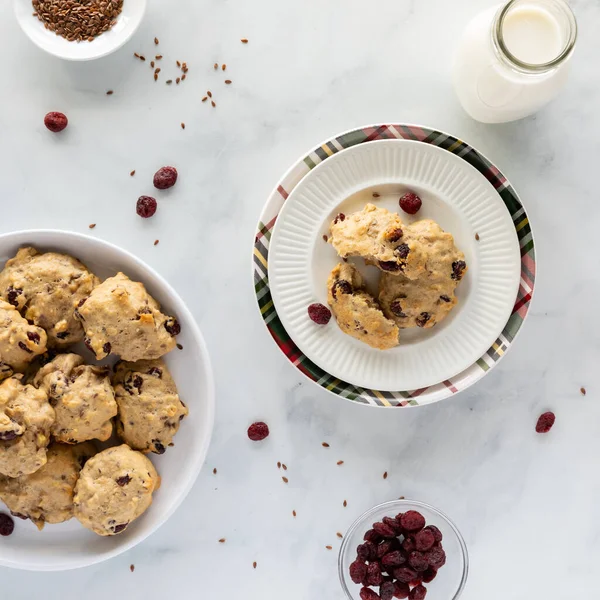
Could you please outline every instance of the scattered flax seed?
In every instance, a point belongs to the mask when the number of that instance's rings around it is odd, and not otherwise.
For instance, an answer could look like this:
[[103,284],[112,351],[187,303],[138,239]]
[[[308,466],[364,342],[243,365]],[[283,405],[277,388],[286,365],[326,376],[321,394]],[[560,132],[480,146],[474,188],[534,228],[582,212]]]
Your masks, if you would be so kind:
[[95,225],[97,224],[93,223],[89,225],[89,229],[93,229],[97,226]]
[[182,122],[181,124],[181,128],[184,129],[185,129],[185,123]]
[[278,461],[277,464],[277,468],[280,469],[281,469],[282,464],[280,464],[282,463]]
[[384,480],[387,479],[388,475],[388,472],[387,471],[383,473],[383,478]]
[[221,543],[225,543],[226,542],[226,538],[222,538],[218,540],[220,544]]
[[180,61],[176,61],[177,66],[180,67],[181,67],[181,63]]
[[138,53],[134,52],[134,57],[138,58],[139,60],[140,56]]
[[176,84],[178,85],[180,83],[180,79],[178,76],[176,79]]
[[322,445],[323,447],[328,448],[330,447],[330,444],[326,442],[323,442]]
[[283,476],[282,478],[283,482],[287,484],[289,481],[287,477]]
[[344,461],[343,460],[339,460],[336,464],[339,466],[344,464]]
[[206,96],[202,98],[202,102],[206,102],[208,100],[208,96]]
[[478,233],[476,233],[475,236],[475,240],[478,241],[480,240],[480,237]]
[[217,468],[214,468],[213,470],[213,474],[215,474],[216,476],[217,472]]
[[158,239],[154,241],[154,246],[158,245],[159,244],[159,240]]
[[158,74],[156,73],[154,73],[154,81],[157,81],[158,79]]
[[214,109],[216,107],[216,103],[213,101],[211,101],[211,104]]
[[161,68],[156,68],[154,72],[156,74],[160,73],[161,72]]
[[328,241],[328,237],[325,233],[322,237],[323,237],[323,241],[327,243]]
[[338,538],[342,539],[343,538],[343,534],[341,532],[337,532],[336,534]]
[[232,84],[232,80],[225,80],[225,84],[228,85]]
[[584,396],[585,396],[587,392],[585,388],[583,387],[580,388],[580,393]]
[[154,40],[155,45],[158,45],[159,43],[159,41],[157,37],[155,37]]
[[373,192],[372,197],[375,198],[379,198],[380,196],[380,194],[376,192]]
[[247,44],[249,40],[245,38],[242,38],[241,41],[243,44]]
[[183,346],[181,344],[177,343],[176,345],[179,350],[183,350]]
[[167,86],[168,85],[172,84],[172,80],[170,79],[166,81]]
[[281,466],[286,472],[288,468],[283,462]]
[[218,66],[219,67],[218,63],[214,63],[214,70],[218,70]]
[[145,61],[146,60],[145,56],[141,55],[140,54],[139,58],[141,61]]
[[208,90],[207,93],[206,93],[209,98],[212,98],[212,94],[210,90]]
[[225,65],[224,63],[222,66],[222,71],[225,71],[227,67],[226,63]]
[[130,173],[130,176],[133,177],[135,175],[136,171],[134,170],[133,169]]
[[186,78],[186,74],[184,73],[181,77],[181,81],[184,81]]
[[292,513],[292,514],[295,519],[297,515],[296,510],[293,510]]
[[113,95],[114,91],[112,90],[108,90],[106,93],[106,95]]
[[332,550],[332,546],[328,545],[326,546],[325,546],[327,550]]
[[133,572],[134,572],[135,568],[135,566],[136,565],[132,564],[130,566],[130,571]]
[[399,498],[400,500],[404,500],[405,498],[405,496],[400,496]]
[[155,60],[162,60],[163,56],[164,55],[156,55],[155,58]]
[[346,507],[347,507],[347,502],[345,499],[343,502],[343,506]]
[[151,68],[154,68],[155,67],[155,63],[156,62],[152,61],[150,63]]
[[255,560],[253,563],[253,568],[256,569],[257,567],[257,563]]

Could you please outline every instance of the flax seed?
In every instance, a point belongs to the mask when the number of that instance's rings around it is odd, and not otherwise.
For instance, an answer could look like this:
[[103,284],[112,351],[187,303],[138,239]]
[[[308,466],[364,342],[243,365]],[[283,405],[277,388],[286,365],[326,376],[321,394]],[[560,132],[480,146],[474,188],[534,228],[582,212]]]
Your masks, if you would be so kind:
[[89,225],[89,229],[93,229],[97,226],[95,225],[97,224],[93,223]]
[[182,122],[181,124],[181,128],[184,129],[185,129],[185,123]]
[[219,65],[217,64],[219,63],[214,63],[214,70],[218,70]]
[[283,476],[282,478],[283,482],[287,484],[289,481],[287,477]]
[[231,80],[225,80],[225,84],[229,85],[233,82]]
[[253,568],[256,569],[257,567],[257,563],[255,560],[253,563]]
[[108,90],[106,93],[106,95],[113,95],[114,91],[112,90]]
[[226,542],[226,538],[222,538],[218,540],[220,544],[221,543],[225,543]]
[[216,107],[216,103],[213,101],[211,101],[211,104],[214,109]]
[[134,170],[133,169],[130,173],[130,176],[134,177],[133,176],[135,175],[136,171]]
[[225,65],[224,63],[222,66],[222,71],[225,71],[227,67],[226,63]]
[[329,443],[325,442],[323,442],[322,445],[323,447],[328,448],[330,447]]
[[158,239],[154,241],[154,246],[157,246],[159,244],[159,240]]
[[159,43],[158,37],[157,39],[155,36],[154,41],[155,45],[158,45]]
[[344,464],[344,461],[343,460],[339,460],[336,464],[339,466]]
[[243,44],[247,44],[249,40],[245,38],[242,38],[241,41]]

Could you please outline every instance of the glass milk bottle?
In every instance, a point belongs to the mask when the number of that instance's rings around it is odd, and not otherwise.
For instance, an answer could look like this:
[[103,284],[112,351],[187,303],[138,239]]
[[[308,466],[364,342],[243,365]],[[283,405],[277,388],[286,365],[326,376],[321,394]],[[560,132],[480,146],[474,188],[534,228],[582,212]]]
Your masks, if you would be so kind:
[[553,99],[565,85],[569,63],[577,37],[577,26],[574,14],[564,0],[510,0],[507,4],[494,7],[481,13],[470,22],[463,35],[456,53],[453,74],[455,90],[464,109],[476,120],[487,123],[501,123],[523,118],[536,112]]

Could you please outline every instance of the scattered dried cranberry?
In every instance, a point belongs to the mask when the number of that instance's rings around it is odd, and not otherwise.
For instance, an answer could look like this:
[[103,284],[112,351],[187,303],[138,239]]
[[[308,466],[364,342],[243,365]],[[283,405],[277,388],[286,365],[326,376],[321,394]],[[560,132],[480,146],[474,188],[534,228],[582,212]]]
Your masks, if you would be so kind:
[[436,540],[433,532],[430,529],[426,528],[416,534],[414,538],[416,550],[420,552],[424,552],[430,549],[434,544]]
[[7,297],[9,304],[14,305],[12,306],[18,307],[19,303],[18,303],[17,299],[22,293],[22,289],[16,289],[11,286],[9,286],[7,290]]
[[408,192],[400,198],[399,203],[402,210],[407,213],[413,215],[417,213],[420,209],[422,205],[422,201],[414,192]]
[[466,265],[465,261],[459,260],[461,261],[456,261],[452,263],[452,270],[451,279],[459,281],[462,279]]
[[352,294],[353,290],[352,285],[348,281],[344,280],[337,280],[334,284],[332,290],[333,299],[337,298],[337,293],[346,294]]
[[382,522],[378,522],[373,524],[373,529],[384,538],[396,538],[396,532],[393,528],[386,524]]
[[379,267],[383,270],[389,272],[394,272],[402,270],[402,266],[396,262],[394,261],[379,261]]
[[389,581],[385,581],[381,586],[379,591],[379,595],[382,600],[391,600],[393,599],[395,587],[393,582]]
[[170,188],[174,186],[176,182],[178,177],[178,173],[175,167],[167,166],[160,169],[155,173],[153,182],[155,187],[162,190]]
[[24,351],[29,354],[32,354],[33,352],[33,351],[29,349],[25,343],[21,341],[19,341],[18,344],[19,347]]
[[367,587],[363,587],[360,591],[360,596],[361,600],[380,600],[380,596],[375,592]]
[[396,228],[391,230],[386,233],[386,238],[388,242],[393,243],[394,243],[400,240],[403,236],[403,230],[400,228]]
[[381,540],[381,536],[373,529],[370,529],[365,533],[363,538],[365,541],[369,541],[375,543],[379,542]]
[[123,487],[131,482],[131,478],[129,475],[125,475],[116,479],[116,483],[121,487]]
[[393,576],[399,581],[405,583],[409,583],[417,577],[417,573],[412,569],[408,567],[399,567],[393,571]]
[[107,355],[109,355],[111,353],[112,347],[110,342],[106,342],[103,346],[103,352]]
[[349,570],[350,576],[353,582],[357,584],[362,584],[366,577],[367,573],[367,565],[361,560],[358,559],[351,564]]
[[401,534],[402,533],[402,529],[394,518],[388,517],[387,516],[382,518],[382,522],[392,528],[395,532],[397,536]]
[[409,532],[416,532],[424,528],[426,523],[425,519],[422,514],[414,510],[410,510],[403,514],[400,520],[401,525],[403,529]]
[[410,247],[406,243],[402,243],[396,248],[394,252],[402,259],[406,259],[410,251]]
[[125,524],[120,524],[113,527],[113,531],[116,535],[117,534],[125,530],[127,527],[129,523],[123,523]]
[[44,122],[45,126],[51,131],[55,133],[61,132],[67,127],[68,123],[67,116],[60,112],[50,112],[45,115]]
[[357,556],[364,560],[374,560],[377,556],[377,548],[374,543],[370,542],[366,542],[357,547]]
[[429,565],[437,570],[445,564],[446,560],[446,556],[445,552],[442,548],[438,546],[433,548],[425,554]]
[[157,202],[154,198],[147,196],[142,196],[138,198],[136,205],[136,212],[140,217],[145,218],[149,218],[153,216],[156,212],[157,208]]
[[423,572],[427,570],[430,565],[427,557],[419,551],[414,551],[410,553],[408,561],[410,566],[417,572]]
[[38,333],[34,332],[27,332],[27,336],[29,340],[37,344],[39,344],[40,340],[40,337]]
[[168,333],[173,337],[179,335],[181,331],[181,327],[178,321],[174,318],[170,318],[165,322],[164,326]]
[[153,440],[154,448],[155,448],[153,452],[160,455],[164,454],[166,451],[166,449],[162,443],[158,440]]
[[439,528],[433,525],[428,525],[424,530],[430,531],[433,533],[435,542],[438,543],[442,541],[443,537],[442,533],[439,529]]
[[377,558],[382,558],[386,554],[393,550],[393,540],[389,539],[383,541],[377,546],[376,550],[376,554]]
[[427,589],[423,585],[419,584],[413,588],[410,592],[409,599],[412,600],[424,600],[427,594]]
[[394,590],[394,597],[401,600],[405,599],[409,597],[410,589],[407,583],[398,581],[396,581],[394,585],[395,589]]
[[447,303],[451,302],[451,298],[446,295],[441,295],[440,298],[442,301]]
[[416,322],[417,326],[423,328],[429,321],[431,317],[430,313],[424,312],[423,312],[416,318]]
[[395,299],[397,300],[392,301],[390,305],[390,310],[396,317],[403,318],[407,317],[406,313],[404,313],[399,299]]
[[8,431],[0,432],[0,441],[10,441],[14,440],[17,436],[17,432],[10,430],[12,431]]
[[431,567],[430,567],[422,574],[423,582],[428,583],[430,583],[437,575],[437,570]]
[[416,546],[414,538],[412,536],[408,536],[403,540],[402,545],[403,549],[408,553],[412,552],[412,551],[416,550]]
[[339,222],[343,222],[345,219],[346,218],[344,213],[340,213],[335,217],[334,222],[334,224],[337,224]]
[[162,374],[163,374],[162,370],[158,367],[153,367],[148,371],[148,375],[154,376],[160,379],[162,378]]
[[311,320],[317,324],[322,325],[328,324],[331,318],[331,311],[327,307],[322,304],[318,303],[314,303],[308,306],[308,314]]
[[546,412],[541,415],[538,420],[535,429],[537,433],[548,433],[554,425],[555,421],[555,414],[552,412]]
[[269,433],[269,429],[266,423],[262,422],[254,422],[248,429],[247,433],[250,440],[255,441],[261,441],[268,437]]
[[406,562],[406,558],[404,554],[399,550],[395,550],[386,554],[382,557],[381,562],[382,566],[387,567],[398,567],[402,565]]
[[366,584],[372,586],[378,586],[382,584],[383,578],[380,565],[376,562],[372,562],[368,565],[367,569]]
[[8,536],[12,534],[14,529],[14,520],[8,515],[4,513],[0,513],[0,536]]

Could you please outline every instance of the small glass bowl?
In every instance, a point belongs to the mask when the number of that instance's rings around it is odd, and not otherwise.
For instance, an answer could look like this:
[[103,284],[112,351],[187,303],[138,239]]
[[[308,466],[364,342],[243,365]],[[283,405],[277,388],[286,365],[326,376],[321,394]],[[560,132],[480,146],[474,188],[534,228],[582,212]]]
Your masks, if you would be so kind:
[[469,565],[467,548],[464,539],[455,525],[447,516],[432,506],[415,500],[397,500],[384,503],[374,507],[363,514],[352,524],[344,538],[340,551],[338,561],[338,568],[341,585],[346,595],[349,600],[360,600],[359,592],[362,586],[351,581],[349,574],[349,566],[356,558],[356,549],[358,545],[364,543],[363,537],[366,531],[372,528],[372,524],[386,516],[393,517],[400,512],[404,513],[410,510],[416,510],[424,516],[428,525],[436,525],[444,535],[442,543],[447,557],[446,564],[440,569],[436,578],[430,584],[424,584],[428,591],[426,600],[458,600],[465,586],[468,574]]

